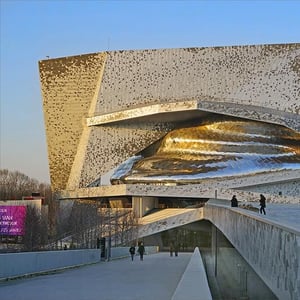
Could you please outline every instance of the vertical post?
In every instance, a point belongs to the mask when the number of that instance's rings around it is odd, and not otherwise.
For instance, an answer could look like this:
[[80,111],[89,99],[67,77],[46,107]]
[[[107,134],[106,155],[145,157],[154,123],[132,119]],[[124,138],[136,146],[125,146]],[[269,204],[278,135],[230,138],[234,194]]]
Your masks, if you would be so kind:
[[110,261],[111,255],[111,209],[109,206],[108,211],[108,238],[106,244],[106,261]]
[[217,277],[217,260],[218,252],[217,254],[218,250],[218,231],[217,227],[213,227],[215,228],[215,277]]
[[111,207],[109,207],[109,234],[108,249],[108,262],[111,258]]
[[247,296],[248,292],[248,282],[247,284],[248,280],[248,273],[249,272],[245,271],[245,291]]
[[143,204],[142,197],[140,197],[139,200],[139,217],[142,218],[143,216]]

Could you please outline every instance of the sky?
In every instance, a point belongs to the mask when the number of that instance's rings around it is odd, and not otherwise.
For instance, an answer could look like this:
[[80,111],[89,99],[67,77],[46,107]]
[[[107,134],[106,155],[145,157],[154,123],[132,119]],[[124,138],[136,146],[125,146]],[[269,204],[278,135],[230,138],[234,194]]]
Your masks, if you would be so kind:
[[44,123],[41,90],[39,78],[38,61],[48,57],[53,58],[92,53],[110,50],[149,49],[265,44],[300,42],[300,1],[254,1],[216,1],[212,0],[202,1],[141,0],[137,1],[63,0],[40,0],[36,1],[24,0],[0,0],[1,10],[0,89],[0,169],[18,171],[41,182],[50,183],[45,127]]

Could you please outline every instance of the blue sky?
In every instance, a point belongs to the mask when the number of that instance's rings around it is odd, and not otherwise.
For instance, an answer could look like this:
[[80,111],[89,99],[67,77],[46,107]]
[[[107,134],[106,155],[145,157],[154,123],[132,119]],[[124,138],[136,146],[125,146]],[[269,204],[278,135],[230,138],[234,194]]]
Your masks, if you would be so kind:
[[16,170],[42,182],[50,182],[48,164],[45,130],[44,125],[38,68],[38,60],[60,57],[111,50],[223,46],[230,45],[288,43],[300,42],[300,1],[170,1],[166,0],[156,1],[96,1],[47,0],[31,1],[1,0],[1,74],[0,93],[1,97],[0,110],[0,169]]

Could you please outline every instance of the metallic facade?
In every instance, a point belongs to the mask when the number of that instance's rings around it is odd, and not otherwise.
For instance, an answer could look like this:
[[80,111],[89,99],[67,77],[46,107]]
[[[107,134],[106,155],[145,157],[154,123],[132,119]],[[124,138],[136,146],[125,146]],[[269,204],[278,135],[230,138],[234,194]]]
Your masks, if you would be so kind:
[[[269,203],[274,202],[300,204],[300,44],[279,44],[224,47],[124,51],[105,52],[40,61],[39,65],[48,148],[51,183],[54,190],[59,191],[61,199],[105,198],[109,201],[125,198],[130,199],[133,211],[138,220],[138,236],[141,238],[202,220],[209,220],[224,232],[231,242],[279,298],[284,294],[287,299],[296,299],[295,285],[299,272],[294,268],[299,258],[296,230],[267,220],[261,220],[255,215],[224,206],[235,193],[240,201],[257,201],[260,192],[264,193]],[[209,200],[203,208],[164,209],[156,213],[147,214],[153,209],[160,208],[159,201],[185,200],[183,198]],[[280,255],[267,255],[260,249],[278,250]],[[283,278],[280,285],[277,278]]]
[[225,179],[235,176],[247,176],[265,172],[285,170],[300,170],[300,134],[295,131],[280,125],[254,121],[222,117],[215,115],[209,120],[202,120],[200,125],[176,129],[168,133],[162,140],[154,151],[142,151],[147,153],[133,157],[115,171],[112,177],[112,182],[135,183],[173,183],[182,184],[201,183],[204,179],[217,178]]
[[[299,155],[300,105],[299,97],[300,61],[300,44],[280,44],[276,45],[262,45],[222,47],[149,50],[105,52],[40,61],[39,64],[47,138],[51,183],[55,190],[67,190],[72,191],[95,184],[102,185],[105,175],[112,172],[130,158],[144,151],[171,132],[194,122],[200,123],[207,118],[217,119],[224,116],[243,119],[244,124],[251,124],[246,120],[267,122],[261,128],[274,124],[274,132],[281,125],[289,129],[291,134],[295,136],[293,151]],[[275,147],[279,152],[283,149],[278,142]],[[299,172],[295,172],[294,179],[299,180]],[[295,156],[295,162],[299,165],[299,156]],[[243,153],[242,145],[237,153]],[[269,151],[273,150],[269,142],[268,147]]]

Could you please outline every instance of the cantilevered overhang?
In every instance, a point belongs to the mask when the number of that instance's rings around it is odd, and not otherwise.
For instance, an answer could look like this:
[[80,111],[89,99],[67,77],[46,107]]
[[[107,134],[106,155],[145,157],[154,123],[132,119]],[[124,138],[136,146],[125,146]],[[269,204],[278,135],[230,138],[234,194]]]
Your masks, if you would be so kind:
[[184,121],[200,116],[206,113],[199,111],[198,106],[198,100],[190,100],[188,101],[184,101],[168,103],[161,103],[136,107],[125,110],[113,112],[101,115],[98,115],[87,119],[87,126],[93,126],[116,122],[124,121],[134,119],[146,118],[150,122],[172,122],[177,120]]
[[[241,175],[237,181],[235,177],[227,180],[210,180],[204,181],[200,184],[174,185],[158,185],[136,184],[129,184],[111,185],[95,187],[81,188],[73,190],[65,190],[60,192],[60,199],[97,199],[97,198],[130,196],[141,197],[171,197],[178,198],[182,197],[187,198],[213,198],[217,196],[222,199],[231,199],[233,193],[237,194],[239,199],[246,201],[257,201],[259,193],[242,192],[242,188],[257,185],[269,183],[279,183],[291,181],[299,181],[300,175],[300,170],[288,170],[284,171],[280,171],[241,177]],[[289,201],[292,203],[299,203],[299,197],[294,199],[286,197],[285,201]],[[277,196],[272,194],[272,202],[276,202]],[[281,202],[282,200],[282,196],[278,196]]]
[[137,122],[171,123],[178,122],[187,122],[196,119],[202,118],[210,114],[220,114],[258,121],[262,121],[285,126],[297,131],[300,131],[300,117],[299,115],[263,107],[259,107],[252,105],[248,105],[238,104],[236,99],[225,99],[227,100],[205,97],[202,99],[197,99],[164,103],[165,102],[148,105],[145,105],[93,116],[86,119],[87,127],[103,125],[111,123],[126,122],[132,121]]

